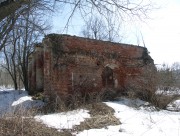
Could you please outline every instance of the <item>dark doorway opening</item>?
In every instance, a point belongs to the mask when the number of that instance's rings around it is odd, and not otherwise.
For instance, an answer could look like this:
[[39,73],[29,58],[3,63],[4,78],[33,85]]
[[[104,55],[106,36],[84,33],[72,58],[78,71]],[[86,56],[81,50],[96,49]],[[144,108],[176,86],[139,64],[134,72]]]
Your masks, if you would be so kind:
[[102,83],[104,87],[109,87],[107,88],[111,87],[114,87],[114,81],[113,70],[109,67],[105,67],[105,68],[102,73]]

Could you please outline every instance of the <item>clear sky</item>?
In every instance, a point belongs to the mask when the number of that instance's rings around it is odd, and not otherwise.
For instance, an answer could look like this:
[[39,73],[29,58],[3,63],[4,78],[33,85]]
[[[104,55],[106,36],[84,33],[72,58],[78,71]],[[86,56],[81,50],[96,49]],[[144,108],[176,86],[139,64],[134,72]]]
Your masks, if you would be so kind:
[[144,24],[141,29],[142,33],[143,33],[146,46],[151,53],[150,55],[151,55],[157,64],[162,64],[163,62],[171,64],[174,62],[180,62],[180,1],[178,0],[168,0],[168,2],[164,3],[161,0],[160,4],[163,5],[162,8],[156,11],[151,15],[154,19],[148,21],[146,25]]
[[[136,44],[137,46],[138,42],[137,37],[139,37],[140,45],[140,46],[144,46],[142,43],[141,33],[143,36],[143,40],[144,38],[145,45],[148,49],[152,58],[154,59],[156,65],[157,64],[161,64],[166,63],[171,64],[175,62],[180,62],[180,0],[154,0],[160,8],[161,9],[154,10],[150,15],[151,19],[145,20],[145,24],[144,22],[139,22],[139,21],[133,24],[127,22],[127,24],[124,30],[126,32],[125,37],[126,37],[123,41],[123,42],[131,44]],[[73,35],[79,35],[80,33],[81,27],[83,24],[78,16],[75,16],[69,26],[68,32],[64,31],[64,26],[66,22],[66,18],[68,15],[68,13],[65,13],[64,16],[59,16],[58,12],[54,17],[52,22],[53,28],[52,32],[57,33],[67,33]]]

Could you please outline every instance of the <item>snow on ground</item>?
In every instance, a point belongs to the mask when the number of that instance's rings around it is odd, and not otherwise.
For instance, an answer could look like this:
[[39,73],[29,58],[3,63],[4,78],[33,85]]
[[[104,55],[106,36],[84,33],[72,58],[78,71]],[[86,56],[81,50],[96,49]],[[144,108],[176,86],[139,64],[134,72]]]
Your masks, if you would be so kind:
[[7,113],[13,113],[16,109],[20,107],[24,109],[29,108],[36,106],[41,106],[43,103],[41,101],[35,100],[37,101],[33,100],[32,100],[31,96],[28,96],[27,92],[23,90],[20,90],[6,89],[4,87],[0,87],[0,116],[1,116]]
[[35,118],[36,120],[41,122],[47,125],[47,126],[55,128],[59,130],[62,129],[72,129],[74,125],[78,125],[86,119],[84,118],[90,118],[90,115],[87,110],[80,109],[82,110],[75,110],[73,111],[60,113],[47,115],[35,116]]
[[[162,110],[163,111],[158,111],[152,110],[152,108],[144,106],[136,105],[136,102],[139,103],[138,100],[120,99],[119,101],[113,102],[107,102],[106,104],[114,109],[115,109],[115,116],[120,120],[122,124],[117,126],[109,126],[108,128],[98,129],[94,129],[86,130],[77,134],[77,136],[90,136],[94,135],[103,136],[154,136],[180,136],[180,113],[178,112],[173,112]],[[141,106],[138,108],[133,108],[135,103],[136,106]],[[141,100],[140,103],[142,102]]]
[[[164,110],[157,111],[155,108],[148,103],[137,99],[133,100],[122,98],[118,100],[113,102],[106,102],[107,105],[111,107],[115,110],[115,116],[119,119],[122,124],[115,126],[109,126],[106,128],[85,130],[81,132],[78,132],[74,135],[81,136],[91,136],[95,135],[100,136],[180,136],[180,112],[176,112]],[[71,129],[74,125],[78,125],[81,122],[85,120],[85,118],[91,118],[87,110],[80,109],[78,110],[67,112],[45,115],[39,115],[35,116],[35,119],[47,125],[47,126],[59,129]],[[2,88],[0,86],[0,115],[3,115],[4,113],[11,112],[18,106],[29,108],[36,105],[43,104],[38,101],[31,100],[33,99],[28,95],[26,91],[21,91],[21,93],[15,90]],[[180,99],[171,103],[168,107],[172,110],[178,109],[176,108],[180,106]]]
[[168,103],[167,110],[174,111],[180,111],[180,99],[178,100],[176,100],[172,102],[169,104]]
[[162,90],[163,89],[158,89],[156,92],[156,94],[160,94],[161,96],[161,94],[166,95],[180,95],[180,89],[178,88],[172,88],[166,91]]

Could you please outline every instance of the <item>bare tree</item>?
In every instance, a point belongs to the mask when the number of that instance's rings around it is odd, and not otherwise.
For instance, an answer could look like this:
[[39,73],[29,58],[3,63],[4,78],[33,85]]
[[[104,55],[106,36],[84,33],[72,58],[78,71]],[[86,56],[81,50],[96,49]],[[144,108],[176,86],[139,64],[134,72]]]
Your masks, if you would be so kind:
[[0,51],[1,51],[3,47],[4,47],[7,40],[7,36],[11,30],[12,30],[15,23],[15,21],[17,18],[18,17],[13,15],[15,14],[8,16],[7,18],[0,22]]
[[82,35],[87,38],[90,38],[100,40],[105,40],[106,38],[105,29],[105,25],[103,20],[98,18],[99,17],[93,17],[89,18],[89,20],[87,20],[85,25],[83,26],[82,31]]
[[163,64],[161,68],[158,69],[158,77],[159,81],[158,85],[160,89],[162,89],[166,91],[170,90],[173,86],[174,87],[175,80],[173,74],[172,68],[166,64]]
[[119,21],[115,21],[117,20],[116,16],[109,14],[106,18],[106,23],[107,21],[106,26],[106,32],[107,30],[106,35],[106,39],[109,41],[115,41],[119,42],[123,39],[123,35],[122,22],[121,23],[119,19]]
[[17,89],[17,77],[19,77],[23,83],[26,90],[28,91],[28,58],[31,53],[32,53],[34,45],[38,40],[44,36],[45,32],[49,27],[45,24],[44,20],[41,20],[41,14],[35,13],[29,4],[29,11],[26,15],[21,15],[14,25],[12,30],[7,36],[7,41],[5,42],[6,46],[3,47],[6,60],[6,66],[3,67],[8,71],[10,75],[14,75],[12,77],[15,85],[15,89]]
[[151,1],[139,0],[134,1],[132,0],[55,0],[56,3],[58,3],[59,7],[67,7],[67,11],[70,6],[69,15],[69,17],[67,21],[66,27],[68,28],[69,23],[72,18],[75,14],[80,14],[82,18],[86,20],[86,16],[87,17],[94,15],[98,15],[105,18],[108,16],[112,16],[112,15],[116,17],[116,21],[121,20],[119,21],[123,21],[131,19],[138,19],[142,20],[143,19],[148,18],[148,13],[153,9],[155,8],[153,3]]
[[81,32],[84,37],[89,38],[100,40],[115,41],[116,41],[120,42],[122,39],[122,34],[121,34],[122,32],[120,23],[113,20],[112,21],[112,17],[108,17],[104,20],[99,17],[90,17],[86,22],[84,26],[83,25],[82,30]]
[[8,22],[3,20],[5,20],[9,16],[15,13],[16,13],[17,17],[13,18],[13,21],[9,21],[8,25],[6,24],[1,27],[0,34],[0,38],[1,42],[0,51],[4,45],[2,41],[7,38],[5,38],[7,33],[11,30],[14,24],[14,23],[18,17],[18,15],[26,14],[28,10],[27,7],[28,4],[31,3],[31,7],[36,7],[33,9],[49,9],[53,8],[53,4],[58,5],[60,8],[65,7],[69,7],[65,9],[68,10],[70,6],[69,15],[65,29],[66,27],[67,29],[70,21],[76,13],[82,16],[83,19],[92,15],[97,15],[101,16],[105,18],[108,16],[114,16],[116,17],[116,21],[121,20],[119,21],[136,18],[134,19],[140,19],[140,20],[148,17],[148,13],[154,8],[154,3],[153,5],[151,1],[139,0],[134,1],[132,0],[52,0],[54,1],[46,0],[22,0],[14,1],[4,0],[9,2],[3,5],[0,5],[0,13],[4,13],[0,15],[0,23],[4,22]]
[[16,58],[17,53],[16,46],[17,38],[15,38],[14,34],[12,35],[14,40],[12,42],[8,42],[8,44],[12,44],[12,45],[8,47],[4,47],[4,54],[6,62],[6,65],[1,65],[3,68],[7,70],[7,71],[11,77],[13,81],[15,91],[16,90],[18,89],[18,80],[17,75],[18,71],[17,73],[18,69],[17,68],[18,66]]
[[[41,17],[46,14],[47,14],[47,11],[52,11],[53,5],[52,7],[53,2],[52,1],[36,0],[23,0],[13,1],[5,0],[5,4],[0,3],[0,51],[6,44],[7,38],[9,33],[13,30],[16,23],[22,16],[32,13],[33,12],[42,22],[42,19],[45,17]],[[6,2],[7,1],[9,2]]]
[[1,21],[7,17],[7,16],[12,15],[10,14],[17,12],[15,11],[21,8],[21,4],[22,5],[26,2],[24,0],[20,0],[16,2],[13,2],[13,0],[2,0],[4,1],[0,1],[0,13],[4,13],[2,14],[0,14],[0,21]]
[[18,60],[19,64],[20,76],[26,90],[28,90],[28,58],[31,53],[32,53],[35,43],[37,43],[40,39],[40,38],[44,36],[46,30],[50,29],[49,28],[46,24],[45,26],[45,22],[42,21],[36,16],[29,14],[28,14],[24,16],[24,19],[26,20],[21,20],[20,25],[22,27],[17,27],[18,30],[16,31],[22,36],[17,40],[19,40],[18,43],[17,48],[18,46]]
[[12,14],[17,13],[17,12],[22,15],[23,14],[27,13],[28,12],[29,12],[27,8],[30,3],[32,7],[38,8],[42,10],[47,9],[45,10],[49,9],[51,10],[52,5],[53,7],[53,1],[49,0],[3,0],[1,1],[0,2],[0,13],[4,13],[2,14],[0,14],[0,23],[4,19]]
[[175,88],[176,87],[180,88],[180,62],[176,62],[172,64],[171,69],[173,72],[174,80],[175,84]]
[[15,13],[17,10],[21,9],[23,5],[25,5],[30,2],[38,2],[42,4],[42,3],[47,5],[50,3],[54,2],[54,4],[59,3],[63,6],[66,5],[70,5],[72,10],[71,10],[70,14],[70,18],[72,17],[77,10],[79,10],[82,15],[88,15],[89,13],[93,13],[94,11],[99,14],[104,15],[109,12],[117,15],[117,17],[119,17],[123,19],[126,15],[131,16],[135,16],[139,18],[146,17],[147,17],[147,13],[152,9],[152,2],[148,1],[140,0],[132,1],[134,0],[52,0],[54,1],[46,0],[15,0],[17,1],[11,0],[4,0],[4,2],[0,2],[0,12],[3,13],[5,13],[0,15],[0,21],[11,14],[11,13]]
[[[5,4],[0,3],[0,52],[3,48],[7,55],[8,55],[7,49],[6,45],[11,45],[12,52],[11,53],[13,59],[17,53],[21,54],[19,58],[18,66],[21,68],[23,75],[25,87],[27,86],[27,81],[25,81],[27,76],[26,74],[28,60],[27,59],[28,55],[30,52],[30,45],[32,45],[32,40],[36,39],[35,34],[44,32],[42,28],[37,25],[37,23],[33,23],[33,17],[27,21],[27,16],[32,15],[38,17],[42,22],[42,18],[40,15],[45,14],[43,10],[51,10],[53,7],[52,3],[58,4],[61,7],[70,7],[68,19],[66,24],[67,28],[71,19],[72,19],[75,14],[79,14],[82,18],[86,20],[85,18],[93,15],[97,15],[105,18],[113,16],[116,17],[117,23],[120,19],[120,21],[130,19],[142,19],[147,18],[148,12],[152,10],[153,6],[151,2],[148,3],[143,0],[136,0],[135,2],[130,0],[72,0],[52,0],[54,1],[46,0],[20,0],[14,1],[5,0],[9,2]],[[10,39],[13,41],[10,37],[14,32],[18,32],[17,36],[18,35],[23,38],[18,39],[15,45],[13,44],[8,44]],[[109,39],[112,40],[111,30],[115,28],[113,28],[112,22],[109,22]],[[18,49],[22,46],[24,50],[22,52],[16,51]],[[19,20],[25,21],[26,23],[22,25]],[[19,29],[19,31],[14,31],[14,29]],[[32,34],[30,30],[35,30]],[[96,31],[95,33],[96,37],[97,37]],[[13,60],[12,63],[16,63]],[[28,41],[31,39],[31,42]]]

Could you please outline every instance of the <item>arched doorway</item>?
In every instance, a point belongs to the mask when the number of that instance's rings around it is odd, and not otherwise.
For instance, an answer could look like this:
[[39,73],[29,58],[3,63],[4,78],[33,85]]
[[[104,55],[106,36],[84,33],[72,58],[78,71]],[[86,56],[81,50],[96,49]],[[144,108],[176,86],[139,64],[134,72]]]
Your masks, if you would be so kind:
[[110,67],[106,66],[102,72],[102,83],[104,87],[114,87],[114,78],[113,71]]

